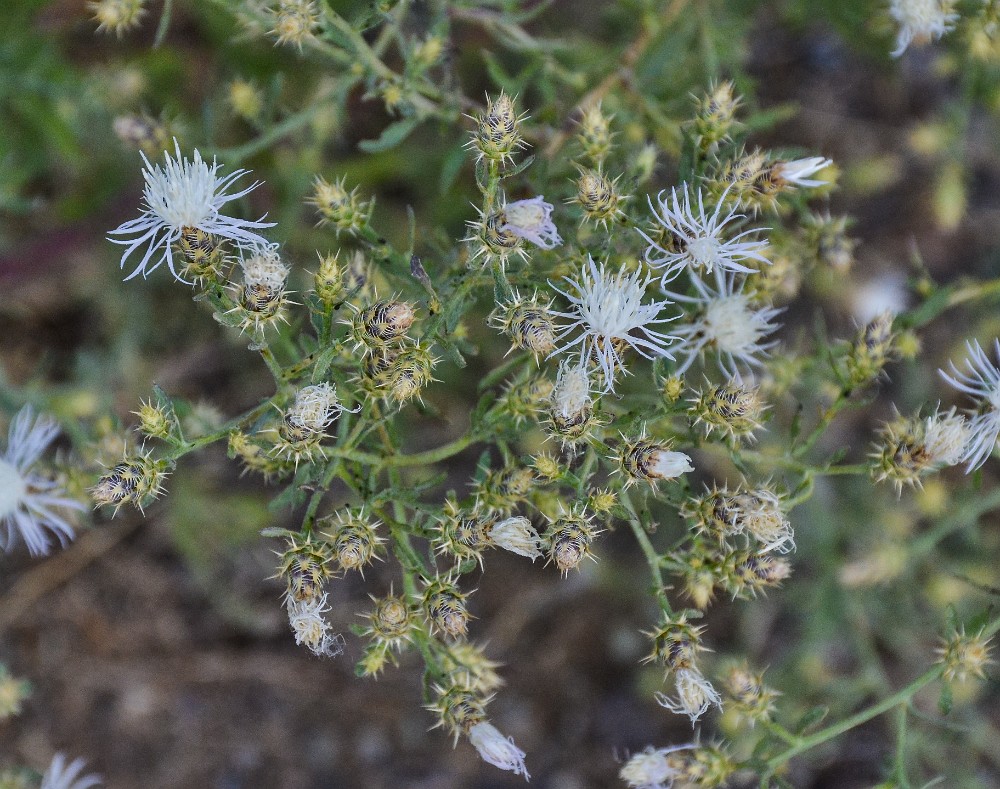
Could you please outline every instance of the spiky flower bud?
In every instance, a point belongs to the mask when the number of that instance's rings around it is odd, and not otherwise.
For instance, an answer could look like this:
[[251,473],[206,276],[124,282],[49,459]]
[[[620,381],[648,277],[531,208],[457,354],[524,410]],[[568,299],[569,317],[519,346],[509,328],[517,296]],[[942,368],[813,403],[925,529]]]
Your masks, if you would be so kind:
[[524,501],[527,494],[531,491],[535,476],[531,468],[517,466],[512,466],[489,472],[483,481],[476,486],[475,493],[479,505],[486,509],[507,512],[514,508],[517,503]]
[[324,383],[304,387],[296,393],[294,401],[285,414],[278,430],[279,438],[272,450],[272,454],[294,460],[296,465],[302,459],[311,460],[315,453],[324,456],[320,442],[327,436],[326,429],[343,411],[347,410],[340,401],[334,384]]
[[308,537],[300,543],[292,536],[288,541],[284,551],[279,553],[280,558],[277,576],[285,581],[287,597],[298,602],[316,599],[323,594],[323,588],[330,576],[329,565],[331,558],[329,546],[321,542],[314,542]]
[[490,101],[487,96],[487,110],[477,117],[477,127],[468,146],[478,151],[477,158],[500,164],[506,161],[512,161],[512,154],[525,146],[518,128],[520,118],[517,114],[513,99],[503,91],[496,99]]
[[754,431],[762,427],[761,420],[766,407],[761,398],[759,387],[745,384],[740,379],[734,379],[724,384],[706,387],[698,396],[690,401],[693,405],[689,412],[694,418],[694,424],[703,424],[708,437],[716,428],[724,435],[734,439],[745,438],[752,440]]
[[515,419],[516,423],[520,424],[526,419],[535,417],[537,412],[548,405],[554,388],[553,381],[543,376],[536,376],[525,381],[511,384],[502,395],[498,405]]
[[683,614],[677,617],[667,617],[652,631],[644,632],[653,642],[653,650],[642,662],[656,662],[666,667],[669,672],[693,667],[698,653],[706,649],[701,643],[701,637],[704,627],[689,624],[687,616]]
[[425,588],[420,599],[425,615],[433,630],[443,633],[453,638],[458,638],[466,635],[470,617],[465,604],[465,596],[449,574],[443,577],[439,576],[431,580],[424,579]]
[[444,516],[439,522],[436,529],[437,534],[434,540],[438,554],[449,554],[455,557],[459,562],[474,559],[482,565],[482,551],[490,545],[487,535],[495,520],[495,516],[484,514],[478,511],[462,510],[454,500],[449,498],[444,503]]
[[433,380],[432,370],[438,361],[431,352],[429,345],[420,343],[403,348],[395,358],[385,375],[385,387],[386,397],[400,406],[414,397],[419,397],[421,391]]
[[321,217],[321,224],[332,224],[339,236],[341,231],[355,234],[368,224],[373,207],[373,201],[361,201],[356,188],[348,192],[344,185],[344,179],[330,183],[318,175],[315,180],[313,194],[308,204],[314,205]]
[[474,245],[470,259],[470,266],[481,258],[483,265],[495,260],[504,268],[510,255],[515,253],[525,261],[529,258],[522,244],[522,236],[518,235],[513,228],[508,225],[506,216],[502,211],[485,214],[477,209],[478,217],[466,223],[469,233],[463,240]]
[[588,557],[595,560],[591,553],[591,546],[595,537],[601,532],[592,525],[590,517],[585,517],[580,511],[572,510],[568,512],[564,511],[551,523],[543,538],[548,546],[549,563],[555,564],[563,577],[567,577],[570,570],[578,568],[584,559]]
[[172,410],[150,400],[141,402],[139,411],[133,412],[139,419],[139,430],[145,435],[152,438],[166,439],[170,437],[176,423]]
[[372,611],[364,615],[369,621],[368,626],[362,634],[368,636],[376,642],[398,651],[402,649],[404,642],[410,642],[416,621],[414,612],[402,596],[394,596],[391,592],[388,596],[381,598],[370,596],[374,603]]
[[280,471],[280,463],[270,457],[264,447],[250,439],[246,434],[237,430],[230,433],[228,439],[228,454],[230,458],[239,458],[243,463],[246,470],[253,469],[267,476]]
[[618,495],[610,490],[606,489],[594,489],[588,498],[586,507],[599,516],[609,514],[618,503]]
[[181,230],[175,249],[184,261],[183,274],[197,282],[219,282],[222,277],[222,267],[226,258],[224,241],[216,236],[194,227],[188,227]]
[[729,139],[732,132],[740,125],[735,117],[742,98],[734,94],[733,82],[723,81],[710,87],[709,91],[698,100],[694,125],[696,136],[703,151],[714,151],[720,143]]
[[343,571],[354,570],[361,571],[376,558],[380,545],[385,539],[378,536],[376,529],[382,524],[378,521],[372,522],[360,511],[345,510],[323,521],[321,525],[321,535],[332,547],[333,557]]
[[142,511],[145,504],[161,495],[163,491],[163,483],[167,475],[167,461],[153,460],[150,454],[128,456],[101,477],[96,485],[90,489],[91,496],[98,506],[115,505],[114,515],[124,503],[131,503]]
[[577,135],[577,139],[585,155],[598,167],[604,162],[611,150],[612,133],[610,131],[610,119],[603,114],[600,102],[590,105],[584,110],[580,120]]
[[444,651],[442,666],[444,673],[459,686],[466,690],[484,697],[501,687],[504,683],[497,671],[501,664],[487,658],[482,648],[467,641],[455,641],[443,645]]
[[159,121],[145,115],[127,115],[116,117],[113,122],[113,129],[116,136],[122,142],[141,151],[151,158],[166,150],[170,135],[165,125]]
[[113,32],[119,38],[128,30],[138,26],[145,13],[145,0],[96,0],[87,4],[88,9],[92,12],[94,20],[98,22],[98,31],[104,31]]
[[310,0],[279,0],[278,7],[270,9],[274,26],[269,32],[276,37],[278,44],[290,44],[295,46],[301,51],[304,43],[315,38],[314,31],[319,21],[319,16],[315,4]]
[[555,480],[563,474],[564,468],[555,457],[547,453],[541,453],[533,459],[533,467],[540,477],[546,480]]
[[990,658],[990,644],[993,638],[985,636],[983,628],[974,635],[967,635],[963,627],[948,638],[942,639],[942,645],[936,650],[939,655],[938,663],[944,666],[943,677],[949,681],[957,680],[963,683],[969,676],[984,679],[986,666],[996,662]]
[[740,551],[728,555],[724,562],[724,572],[723,583],[734,597],[742,597],[748,594],[754,598],[758,592],[779,585],[791,575],[791,566],[787,560],[764,553],[755,553]]
[[365,353],[392,344],[397,344],[405,338],[415,319],[415,311],[411,303],[393,300],[381,300],[369,306],[356,310],[350,322],[350,331],[356,349],[364,349]]
[[725,786],[737,768],[737,763],[727,751],[719,743],[698,746],[684,753],[679,753],[669,758],[676,771],[680,785],[705,789],[714,789]]
[[847,231],[850,220],[847,216],[833,217],[828,213],[823,214],[815,213],[806,216],[803,223],[805,240],[819,261],[837,272],[846,272],[852,265],[854,258],[854,250],[859,241],[848,236]]
[[514,301],[498,306],[491,315],[489,321],[490,325],[498,329],[511,338],[513,349],[529,350],[537,359],[547,356],[555,347],[555,324],[550,311],[551,303],[540,303],[537,298],[523,299],[517,296]]
[[240,260],[240,264],[243,272],[244,284],[240,294],[240,306],[243,312],[241,330],[246,331],[251,329],[259,331],[283,318],[281,314],[284,307],[288,302],[285,289],[290,270],[282,263],[275,247],[252,249],[252,254]]
[[694,470],[689,456],[669,449],[668,443],[642,437],[634,441],[625,441],[620,448],[616,459],[622,472],[626,477],[625,487],[640,481],[648,482],[655,486],[657,482],[676,478],[680,475]]
[[337,303],[345,292],[345,283],[346,269],[340,263],[336,254],[329,254],[325,256],[319,255],[320,265],[314,276],[314,290],[317,296],[328,306]]
[[252,82],[238,78],[229,83],[228,94],[228,103],[237,116],[252,122],[258,119],[263,109],[264,100],[259,89]]
[[617,191],[617,183],[620,177],[611,180],[599,169],[580,168],[580,175],[576,182],[577,194],[570,202],[577,203],[583,210],[585,218],[606,228],[609,222],[624,214],[620,205],[628,198]]
[[953,408],[946,412],[937,412],[923,420],[916,417],[906,418],[900,416],[881,427],[879,440],[871,456],[874,460],[871,471],[876,482],[891,480],[900,494],[904,485],[921,486],[921,476],[945,466],[954,465],[962,460],[972,435],[972,429],[967,421]]
[[728,705],[739,717],[746,720],[752,728],[756,723],[769,721],[774,708],[774,701],[780,693],[763,684],[763,672],[757,673],[753,672],[744,664],[731,666],[724,678],[723,687],[733,703]]
[[846,360],[848,376],[852,385],[863,385],[877,378],[881,373],[885,364],[893,358],[895,334],[892,329],[893,317],[891,312],[886,311],[867,323],[857,334],[848,353]]
[[678,401],[683,393],[684,389],[684,378],[677,376],[672,376],[663,380],[662,385],[662,392],[664,400],[667,404],[672,404]]

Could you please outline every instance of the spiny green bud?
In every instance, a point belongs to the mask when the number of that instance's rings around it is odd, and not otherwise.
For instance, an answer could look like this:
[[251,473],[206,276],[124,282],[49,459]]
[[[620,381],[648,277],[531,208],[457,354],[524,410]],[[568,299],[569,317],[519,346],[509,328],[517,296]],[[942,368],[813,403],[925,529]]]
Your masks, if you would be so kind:
[[428,708],[437,713],[440,719],[438,725],[446,728],[453,734],[456,741],[461,734],[469,731],[473,726],[486,720],[485,709],[486,700],[460,685],[456,684],[449,687],[437,686],[434,689],[438,695],[436,702]]
[[654,631],[643,632],[653,641],[653,651],[644,658],[644,662],[655,662],[665,666],[670,671],[691,668],[695,665],[697,654],[706,649],[701,643],[701,635],[704,630],[702,626],[694,626],[689,623],[686,615],[682,614],[676,617],[665,617]]
[[460,688],[485,697],[504,684],[497,671],[501,664],[487,658],[482,648],[466,641],[457,641],[445,645],[442,666],[444,672]]
[[606,228],[609,221],[613,221],[618,215],[625,215],[620,206],[628,198],[620,195],[617,189],[618,177],[612,181],[599,169],[580,168],[580,175],[576,182],[577,194],[571,201],[580,205],[584,212],[585,219],[600,224]]
[[371,637],[375,642],[384,644],[393,649],[400,650],[405,642],[410,642],[415,622],[415,613],[402,596],[394,596],[391,592],[388,596],[381,598],[370,596],[374,603],[372,611],[365,615],[369,623],[363,634]]
[[986,637],[982,628],[976,635],[966,635],[964,627],[947,638],[942,640],[942,645],[936,650],[939,655],[938,663],[944,666],[944,678],[949,681],[965,681],[969,676],[984,679],[986,666],[996,662],[990,658],[990,643],[993,637]]
[[791,575],[791,567],[787,560],[764,553],[754,553],[742,551],[733,553],[727,556],[724,563],[724,584],[731,594],[741,598],[748,594],[755,597],[757,593],[769,587],[777,586]]
[[316,600],[322,596],[323,587],[330,576],[329,564],[332,558],[328,546],[324,543],[313,542],[308,536],[301,544],[293,537],[288,540],[284,551],[279,553],[280,558],[277,576],[285,581],[287,598],[299,602]]
[[228,441],[228,454],[230,458],[238,458],[243,462],[245,469],[255,470],[268,476],[280,470],[280,464],[268,456],[264,448],[250,439],[247,435],[239,431],[234,431],[229,434]]
[[363,653],[362,659],[355,665],[355,673],[362,677],[376,677],[385,667],[392,656],[390,648],[385,642],[376,641],[368,644]]
[[438,577],[431,580],[424,579],[425,588],[420,599],[425,614],[433,629],[455,639],[466,635],[470,617],[465,604],[466,595],[463,594],[451,576]]
[[555,457],[547,453],[541,453],[533,459],[533,466],[541,478],[548,480],[554,480],[562,475],[564,468]]
[[734,87],[732,82],[724,81],[710,88],[709,92],[698,100],[694,127],[702,151],[714,151],[720,143],[729,139],[731,134],[740,124],[736,121],[735,116],[741,101],[740,97],[734,95]]
[[94,20],[98,22],[98,31],[104,31],[113,32],[119,39],[127,30],[137,27],[145,13],[145,0],[94,0],[86,5],[93,15]]
[[439,555],[446,554],[453,556],[460,562],[473,558],[482,565],[482,551],[491,545],[488,534],[497,516],[462,509],[452,498],[445,500],[442,519],[438,522],[433,543]]
[[838,272],[846,272],[852,265],[854,258],[854,250],[858,243],[856,239],[850,238],[846,233],[851,219],[845,216],[833,217],[828,213],[814,213],[806,216],[803,223],[804,237],[817,260]]
[[148,437],[164,439],[170,437],[175,425],[175,421],[172,411],[150,400],[141,402],[139,411],[133,412],[140,419],[139,430]]
[[610,153],[612,136],[610,129],[610,119],[603,115],[600,102],[587,107],[584,111],[579,124],[577,138],[586,156],[590,158],[596,166],[600,166]]
[[723,687],[732,700],[729,708],[735,711],[739,717],[748,721],[752,728],[756,722],[768,722],[774,709],[774,702],[779,693],[763,684],[763,672],[753,672],[744,664],[731,666],[724,678]]
[[321,224],[332,224],[338,235],[342,231],[355,234],[368,224],[373,206],[373,201],[364,202],[359,198],[357,188],[349,192],[345,188],[343,179],[330,183],[318,175],[314,183],[313,197],[307,203],[315,206],[321,217]]
[[543,538],[548,546],[549,563],[554,563],[563,577],[567,576],[570,570],[578,568],[584,559],[591,556],[591,546],[594,539],[601,531],[593,527],[590,517],[585,517],[580,511],[573,510],[562,512],[551,524]]
[[123,504],[130,503],[142,511],[145,504],[161,495],[168,466],[166,461],[152,459],[150,454],[142,455],[128,456],[100,478],[97,484],[90,490],[92,498],[98,506],[115,505],[115,515]]
[[470,233],[464,240],[474,245],[469,264],[471,265],[481,258],[484,265],[496,260],[501,266],[505,266],[509,255],[516,253],[525,261],[529,258],[522,244],[522,238],[509,227],[506,215],[502,212],[484,214],[480,212],[478,219],[466,222]]
[[269,32],[276,37],[278,44],[291,44],[295,46],[301,51],[304,43],[316,37],[313,32],[319,21],[319,15],[312,0],[279,0],[278,7],[271,10],[274,26]]
[[664,400],[667,404],[672,404],[678,401],[683,393],[684,389],[684,378],[677,376],[672,376],[663,380],[662,385],[662,392]]
[[356,570],[363,571],[364,567],[377,557],[379,546],[385,540],[377,535],[376,530],[380,522],[370,522],[363,513],[346,510],[324,520],[321,524],[321,536],[331,544],[333,556],[342,570]]
[[187,227],[182,229],[175,247],[185,262],[183,270],[184,275],[192,278],[197,282],[220,282],[222,277],[222,267],[225,261],[225,246],[222,240],[213,235],[194,227]]
[[328,306],[336,303],[345,292],[345,269],[340,263],[336,254],[329,254],[325,256],[319,254],[320,266],[314,276],[314,289],[318,297]]
[[397,344],[405,338],[415,319],[415,312],[413,306],[407,302],[392,300],[381,300],[365,308],[357,309],[350,323],[350,333],[357,349],[365,349],[366,354],[369,350],[377,349],[389,344]]
[[893,342],[895,335],[892,329],[893,317],[891,312],[886,311],[872,320],[862,328],[856,336],[846,360],[848,374],[851,384],[855,386],[870,382],[880,375],[886,363],[894,357]]
[[683,453],[670,450],[668,443],[643,437],[633,441],[625,441],[620,448],[616,458],[620,469],[626,478],[625,488],[639,481],[655,484],[662,480],[674,479],[683,474],[694,470],[689,456]]
[[528,418],[534,418],[537,413],[549,403],[553,391],[554,385],[551,380],[543,376],[537,376],[522,382],[511,384],[500,398],[499,407],[514,417],[515,421],[519,424]]
[[702,745],[690,751],[682,751],[667,757],[676,771],[675,773],[683,785],[708,789],[714,789],[725,786],[729,779],[737,769],[737,764],[721,745]]
[[428,345],[418,344],[403,349],[396,358],[394,363],[389,369],[387,375],[387,392],[388,398],[400,405],[417,396],[433,380],[432,371],[438,360],[432,354]]
[[554,434],[562,439],[564,444],[574,444],[586,439],[593,427],[599,423],[593,412],[593,398],[588,370],[582,365],[565,361],[560,365],[555,386],[550,397],[549,417]]
[[508,511],[525,498],[530,491],[534,480],[534,475],[531,469],[520,467],[510,467],[488,473],[484,480],[477,485],[474,492],[478,503],[485,509],[489,510]]
[[483,159],[501,164],[505,161],[512,160],[512,154],[525,146],[518,129],[519,119],[512,98],[503,91],[494,101],[487,98],[487,110],[477,118],[477,126],[469,145],[478,151],[477,159]]
[[514,301],[498,306],[491,315],[489,321],[491,325],[510,337],[512,341],[512,349],[521,349],[530,351],[537,359],[548,355],[555,348],[555,325],[550,311],[551,303],[540,303],[537,298],[525,299],[517,297]]
[[715,429],[719,429],[723,434],[736,438],[752,438],[753,432],[761,427],[761,419],[766,408],[759,395],[759,387],[745,384],[737,379],[724,384],[708,387],[692,400],[693,405],[689,412],[694,418],[694,424],[704,424],[707,437]]
[[597,488],[593,490],[587,500],[587,508],[599,516],[609,514],[618,502],[618,496],[610,490]]

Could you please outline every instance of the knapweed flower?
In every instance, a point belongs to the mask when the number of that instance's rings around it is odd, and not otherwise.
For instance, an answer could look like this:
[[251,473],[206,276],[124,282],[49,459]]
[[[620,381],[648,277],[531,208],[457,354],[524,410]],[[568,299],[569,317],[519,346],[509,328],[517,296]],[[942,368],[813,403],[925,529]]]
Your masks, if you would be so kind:
[[[982,466],[992,453],[1000,433],[1000,371],[989,359],[977,340],[965,343],[970,355],[966,362],[967,373],[960,372],[953,362],[949,362],[950,372],[938,370],[942,377],[958,390],[980,399],[976,414],[970,419],[968,442],[961,457],[961,461],[968,461],[967,474]],[[1000,359],[1000,340],[995,340],[994,346]]]
[[719,276],[716,290],[697,278],[692,280],[698,295],[692,296],[670,292],[666,294],[679,302],[691,304],[695,309],[691,322],[675,326],[674,331],[679,343],[676,347],[677,354],[687,356],[675,373],[679,375],[684,373],[698,356],[710,349],[717,354],[720,369],[731,378],[739,378],[741,367],[747,369],[760,366],[769,349],[775,345],[777,341],[765,342],[765,338],[779,327],[771,321],[782,309],[755,305],[752,296],[743,292],[743,282],[737,288],[734,275]]
[[501,228],[546,250],[552,249],[563,243],[551,218],[554,207],[541,196],[507,203],[503,206],[501,215],[505,220]]
[[892,0],[890,6],[890,15],[900,25],[896,40],[896,47],[891,53],[893,57],[900,57],[912,42],[921,45],[940,38],[946,33],[952,30],[959,16],[954,10],[954,3],[950,0]]
[[542,555],[540,548],[541,540],[536,530],[532,527],[529,519],[522,516],[514,516],[495,523],[488,529],[487,541],[492,543],[501,548],[516,554],[529,558],[533,561]]
[[690,743],[666,748],[655,749],[651,746],[629,758],[619,772],[619,776],[632,789],[671,789],[675,780],[683,776],[682,766],[669,759],[669,755],[677,751],[694,748]]
[[957,414],[954,407],[946,412],[938,411],[924,420],[924,446],[930,463],[938,467],[955,465],[961,461],[969,440],[969,425],[963,416]]
[[265,246],[269,243],[256,230],[271,227],[274,223],[236,219],[220,213],[226,204],[243,197],[261,183],[257,181],[237,192],[228,191],[238,179],[249,173],[241,168],[225,176],[218,174],[221,166],[214,161],[210,167],[196,148],[192,161],[182,155],[175,137],[175,155],[165,152],[164,167],[151,164],[144,153],[140,152],[144,163],[144,208],[141,217],[124,223],[109,234],[125,238],[109,240],[127,247],[121,258],[121,268],[135,251],[145,246],[145,252],[137,267],[125,280],[131,279],[141,274],[145,277],[165,262],[177,280],[185,282],[174,266],[172,245],[179,240],[184,232],[196,229],[217,237],[228,239],[242,246]]
[[50,541],[45,532],[50,531],[63,546],[74,538],[73,529],[59,509],[84,510],[84,505],[68,497],[57,483],[42,476],[34,471],[33,467],[58,433],[58,427],[51,418],[44,416],[35,417],[31,406],[24,406],[10,423],[7,448],[0,455],[0,549],[10,553],[20,537],[33,556],[46,555],[50,549]]
[[620,369],[624,370],[622,354],[627,346],[648,359],[658,356],[674,359],[667,347],[675,338],[652,328],[658,325],[668,323],[674,319],[657,317],[670,302],[666,300],[642,304],[646,286],[654,279],[638,270],[630,274],[623,270],[611,275],[603,263],[599,268],[590,256],[578,280],[566,278],[574,293],[553,287],[571,303],[571,311],[552,313],[572,321],[562,328],[556,340],[561,340],[577,329],[582,331],[577,338],[556,349],[555,354],[580,346],[581,360],[594,359],[604,373],[605,391],[613,391],[615,374]]
[[662,706],[678,714],[685,714],[691,719],[692,725],[713,705],[722,708],[722,700],[720,695],[696,667],[679,669],[675,675],[677,698],[673,699],[662,693],[655,694],[656,701]]
[[738,205],[725,210],[729,187],[720,197],[713,212],[706,211],[704,192],[698,187],[696,199],[697,205],[693,205],[689,184],[684,184],[679,188],[672,188],[668,197],[663,191],[657,197],[658,209],[649,201],[656,221],[663,229],[661,241],[657,241],[642,231],[638,231],[649,244],[645,252],[645,261],[654,269],[663,269],[662,283],[670,282],[682,269],[687,268],[695,278],[714,273],[719,281],[725,272],[751,273],[756,270],[745,264],[751,261],[767,265],[771,262],[762,254],[768,247],[767,241],[751,238],[758,230],[753,228],[740,232],[728,240],[724,236],[727,225],[744,217],[738,213]]
[[646,438],[644,429],[642,435],[635,441],[625,441],[619,450],[619,454],[611,459],[618,461],[619,468],[625,476],[625,484],[626,488],[638,481],[644,481],[655,485],[658,481],[674,479],[685,473],[694,471],[690,457],[684,453],[670,450],[668,443]]
[[591,383],[588,371],[582,360],[578,363],[563,359],[558,371],[556,383],[549,396],[550,418],[556,433],[566,442],[574,442],[584,436],[594,420],[592,407],[594,400],[591,389]]
[[86,764],[85,759],[79,758],[67,764],[65,756],[57,752],[42,778],[41,789],[89,789],[100,784],[102,780],[98,775],[92,774],[84,776],[80,775]]
[[323,615],[330,610],[327,604],[327,594],[320,596],[309,597],[299,600],[289,595],[286,600],[289,623],[294,633],[296,644],[307,646],[315,655],[323,657],[335,657],[343,651],[343,638],[338,634],[330,634],[331,626]]
[[470,742],[477,750],[484,761],[501,769],[512,772],[516,775],[523,775],[526,780],[530,778],[525,763],[526,754],[517,747],[512,738],[506,737],[488,721],[482,721],[471,726],[468,731],[468,737]]
[[809,177],[832,164],[832,160],[822,157],[810,157],[791,161],[777,161],[771,167],[771,178],[780,186],[817,187],[825,185],[826,181]]

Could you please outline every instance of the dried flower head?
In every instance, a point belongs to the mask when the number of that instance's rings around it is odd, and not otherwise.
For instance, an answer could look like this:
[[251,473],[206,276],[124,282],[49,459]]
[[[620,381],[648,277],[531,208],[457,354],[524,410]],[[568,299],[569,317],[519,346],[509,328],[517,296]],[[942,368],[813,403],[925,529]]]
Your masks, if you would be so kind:
[[963,627],[948,638],[942,639],[942,645],[936,650],[939,655],[938,663],[944,666],[943,676],[947,680],[965,681],[970,676],[981,679],[985,678],[985,671],[987,666],[996,662],[990,656],[992,636],[986,637],[982,628],[974,635],[968,635]]
[[304,43],[315,37],[313,32],[319,21],[319,16],[315,4],[312,0],[279,0],[278,6],[270,10],[273,20],[274,27],[269,32],[276,37],[276,44],[291,44],[295,46],[301,51]]
[[320,596],[298,600],[291,596],[286,599],[287,612],[290,626],[294,633],[296,645],[305,645],[314,654],[321,657],[335,657],[343,652],[344,641],[342,635],[330,633],[332,627],[324,616],[330,609],[327,603],[327,597],[325,593]]
[[891,53],[893,57],[900,57],[911,43],[922,45],[941,38],[944,34],[952,30],[959,16],[955,11],[955,3],[951,0],[891,0],[889,12],[892,17],[899,25],[896,41],[896,47]]
[[687,715],[691,720],[693,726],[702,715],[713,705],[722,710],[722,697],[696,667],[681,669],[675,672],[675,686],[676,698],[671,698],[659,692],[655,694],[656,701],[662,706],[675,713]]
[[695,748],[692,743],[664,748],[656,749],[650,746],[629,758],[619,772],[619,777],[632,789],[672,789],[676,780],[683,777],[683,773],[678,762],[668,757],[677,751]]
[[625,488],[639,481],[644,481],[654,485],[661,480],[674,479],[685,473],[694,471],[690,457],[683,453],[670,450],[668,443],[646,438],[644,434],[634,441],[624,440],[615,459],[618,463],[620,471],[626,476]]

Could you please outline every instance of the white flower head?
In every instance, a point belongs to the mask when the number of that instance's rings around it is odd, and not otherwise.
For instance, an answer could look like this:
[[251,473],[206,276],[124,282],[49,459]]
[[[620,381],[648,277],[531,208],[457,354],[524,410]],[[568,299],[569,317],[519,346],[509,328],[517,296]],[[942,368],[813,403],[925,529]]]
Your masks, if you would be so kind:
[[347,410],[340,401],[334,385],[325,382],[320,384],[307,386],[299,390],[296,394],[294,402],[286,414],[286,420],[302,431],[310,435],[321,435],[340,413]]
[[693,305],[695,317],[689,322],[675,327],[674,331],[680,341],[676,348],[678,355],[686,354],[686,358],[676,372],[679,376],[688,369],[696,358],[707,350],[712,350],[717,354],[720,369],[731,378],[740,378],[741,367],[745,370],[762,365],[762,359],[777,342],[764,339],[779,327],[773,320],[782,310],[778,308],[755,305],[751,296],[743,292],[743,283],[736,287],[734,274],[719,278],[716,290],[695,277],[692,281],[697,292],[696,296],[667,292],[676,301]]
[[653,278],[638,271],[630,273],[620,270],[615,274],[608,272],[604,263],[599,268],[590,256],[578,280],[566,278],[574,293],[554,288],[571,303],[571,312],[552,312],[556,316],[566,318],[572,322],[562,328],[555,340],[561,340],[577,329],[582,330],[578,337],[552,352],[558,353],[580,346],[582,364],[588,358],[594,358],[604,374],[604,391],[613,391],[616,370],[625,370],[621,354],[627,345],[647,359],[658,356],[674,359],[667,347],[675,338],[652,328],[675,319],[657,317],[670,302],[665,300],[642,304],[646,288]]
[[477,750],[484,761],[501,769],[512,772],[516,775],[523,775],[526,780],[530,778],[525,763],[526,754],[517,747],[512,738],[506,737],[488,721],[482,721],[471,726],[468,732],[469,741]]
[[587,368],[582,364],[574,364],[565,359],[560,365],[557,376],[556,382],[550,397],[553,413],[561,420],[568,422],[576,420],[583,414],[589,413],[594,399],[591,392],[591,384]]
[[52,419],[43,415],[36,418],[30,406],[24,406],[10,423],[7,449],[0,453],[0,549],[9,553],[21,538],[32,556],[46,555],[52,546],[46,530],[52,533],[63,546],[74,537],[73,528],[60,511],[65,509],[84,510],[83,504],[68,497],[57,483],[35,472],[33,467],[58,433],[58,427]]
[[772,176],[777,180],[800,187],[817,187],[825,185],[826,181],[809,177],[832,164],[832,160],[822,157],[809,157],[792,161],[783,161],[775,163],[772,168]]
[[[969,355],[966,363],[967,373],[961,372],[953,362],[949,362],[950,372],[939,370],[940,375],[955,388],[980,400],[977,409],[968,426],[968,441],[960,460],[968,461],[967,474],[983,465],[993,452],[1000,434],[1000,370],[991,362],[978,341],[967,341],[966,345]],[[995,353],[1000,359],[1000,340],[994,340]]]
[[84,776],[80,775],[86,764],[84,759],[78,758],[67,764],[65,756],[58,752],[52,760],[42,779],[41,789],[89,789],[100,784],[102,780],[98,775],[92,774]]
[[649,201],[656,220],[668,233],[667,247],[639,231],[648,244],[644,258],[652,268],[663,269],[662,283],[670,282],[683,269],[687,268],[695,278],[715,272],[717,279],[724,272],[752,273],[755,269],[748,266],[748,261],[767,265],[771,262],[763,255],[769,243],[750,237],[759,231],[755,228],[745,230],[728,239],[724,237],[727,225],[744,218],[735,204],[726,211],[726,200],[731,186],[721,195],[713,212],[706,211],[704,191],[698,187],[696,205],[692,203],[689,185],[685,183],[679,188],[671,188],[669,196],[663,191],[657,197],[658,209]]
[[536,530],[532,527],[529,519],[522,516],[514,516],[503,520],[493,525],[489,533],[489,539],[499,547],[521,556],[529,558],[533,561],[543,555],[540,549],[541,541]]
[[763,544],[759,549],[763,552],[774,551],[780,553],[787,553],[795,548],[793,528],[782,510],[780,499],[775,493],[766,489],[755,490],[738,493],[729,500],[729,506],[734,508],[734,521],[743,530]]
[[287,599],[287,607],[289,623],[294,633],[297,645],[306,645],[315,655],[323,657],[335,657],[343,651],[343,639],[341,635],[329,633],[332,627],[323,615],[330,610],[327,604],[327,595],[297,600],[290,595]]
[[685,473],[694,471],[690,456],[681,452],[660,449],[653,452],[650,459],[650,476],[655,479],[673,479]]
[[890,15],[900,25],[896,40],[896,47],[891,53],[893,57],[900,57],[911,43],[923,44],[940,38],[946,33],[952,30],[959,16],[954,10],[954,2],[950,0],[890,0]]
[[670,763],[669,755],[677,751],[694,748],[690,743],[666,748],[655,749],[650,746],[628,759],[619,772],[619,776],[632,789],[670,789],[677,778],[681,777],[682,771],[679,765]]
[[677,699],[672,699],[661,693],[654,694],[656,701],[662,706],[678,714],[685,714],[691,719],[692,725],[713,705],[722,710],[722,700],[720,695],[711,684],[696,668],[684,668],[676,672],[676,685]]
[[237,192],[228,191],[235,182],[249,172],[241,168],[223,177],[219,172],[221,166],[214,161],[210,167],[196,149],[191,160],[183,156],[175,137],[175,156],[165,151],[163,167],[151,164],[144,154],[144,207],[140,217],[124,223],[109,234],[125,238],[109,240],[127,247],[121,258],[121,268],[136,250],[146,247],[139,265],[125,280],[131,279],[141,274],[145,277],[165,262],[177,280],[184,281],[174,266],[172,247],[185,230],[195,229],[232,241],[241,246],[267,246],[267,241],[256,230],[271,227],[274,223],[236,219],[220,213],[226,204],[243,197],[258,186],[258,181]]
[[501,229],[511,232],[515,235],[528,241],[543,249],[550,250],[563,243],[552,220],[553,205],[545,201],[543,196],[537,196],[532,198],[506,203],[501,211],[506,220]]
[[926,418],[924,429],[924,446],[931,464],[938,466],[950,466],[959,463],[962,459],[970,438],[970,426],[964,417],[956,413],[955,407],[945,412],[938,411],[933,415]]
[[267,244],[260,247],[252,247],[246,250],[246,254],[241,257],[240,265],[244,275],[245,286],[249,288],[259,287],[264,288],[276,293],[284,289],[290,270],[282,261],[277,250],[277,245]]

